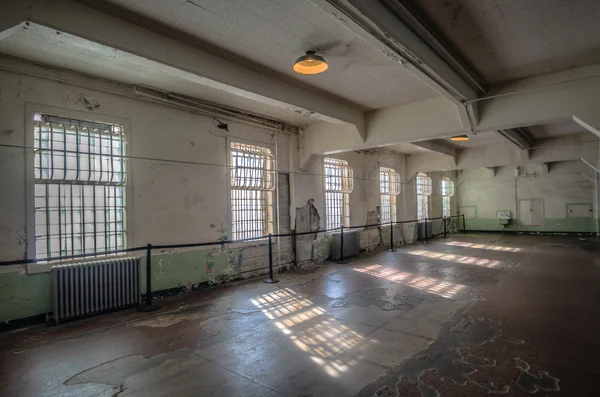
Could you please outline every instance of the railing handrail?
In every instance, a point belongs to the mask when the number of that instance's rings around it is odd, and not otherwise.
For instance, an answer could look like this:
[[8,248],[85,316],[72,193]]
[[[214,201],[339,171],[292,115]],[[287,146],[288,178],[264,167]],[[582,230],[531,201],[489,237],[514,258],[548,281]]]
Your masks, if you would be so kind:
[[[234,240],[219,240],[212,242],[193,243],[181,244],[153,245],[147,245],[116,250],[107,251],[98,253],[80,254],[39,259],[25,259],[0,262],[0,267],[5,266],[28,264],[64,261],[66,260],[90,258],[98,257],[99,260],[102,256],[139,251],[146,251],[150,246],[150,250],[188,248],[218,245],[233,244],[268,239],[269,235],[264,236]],[[381,227],[393,224],[418,223],[425,221],[456,218],[462,217],[465,215],[453,215],[449,217],[443,217],[427,218],[419,220],[410,220],[351,226],[344,226],[343,229],[354,229],[372,227],[378,226]],[[277,234],[272,234],[271,238],[280,237],[289,237],[331,232],[334,231],[339,231],[343,228],[341,226],[337,228],[322,229],[306,232],[297,232]]]

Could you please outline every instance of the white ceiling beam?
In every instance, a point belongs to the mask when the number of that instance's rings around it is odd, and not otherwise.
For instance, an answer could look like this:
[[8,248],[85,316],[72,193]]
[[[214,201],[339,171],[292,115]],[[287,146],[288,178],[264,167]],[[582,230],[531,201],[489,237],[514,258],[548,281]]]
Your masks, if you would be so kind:
[[463,132],[463,128],[457,114],[455,104],[442,97],[428,99],[390,107],[383,109],[367,112],[366,123],[367,139],[363,142],[356,138],[357,134],[352,131],[352,126],[340,124],[324,123],[314,123],[303,129],[301,140],[304,162],[308,161],[311,156],[355,150],[361,150],[417,141],[434,139]]
[[600,144],[596,142],[590,142],[584,133],[569,136],[539,140],[537,148],[525,162],[521,156],[523,152],[511,144],[500,144],[489,146],[462,149],[456,166],[444,156],[424,154],[408,156],[407,163],[410,169],[414,168],[424,172],[435,171],[445,171],[457,169],[492,168],[506,166],[519,166],[531,162],[544,165],[552,162],[577,160],[584,159],[593,164],[600,158]]
[[442,155],[448,156],[452,158],[456,163],[457,157],[457,149],[448,145],[444,141],[440,140],[431,140],[429,141],[412,142],[412,146],[413,145],[420,147],[432,152]]
[[524,150],[529,148],[533,145],[533,140],[529,134],[522,128],[510,128],[512,129],[501,130],[495,131],[501,136],[511,143],[518,147],[519,149]]
[[600,102],[600,64],[522,80],[505,86],[492,95],[468,102],[468,106],[478,103],[480,121],[474,129],[478,132],[515,128],[571,120],[575,117],[584,121],[596,129],[600,129],[600,116],[597,109]]
[[[479,92],[483,92],[472,77],[469,81],[466,77],[467,73],[454,59],[447,57],[448,61],[431,48],[415,31],[415,24],[419,24],[411,14],[398,3],[393,9],[378,0],[310,0],[344,24],[358,36],[390,58],[403,65],[410,72],[427,85],[442,95],[458,104],[463,101],[476,98]],[[426,32],[425,28],[419,25],[428,39],[433,37]],[[448,56],[450,52],[444,51]],[[454,65],[449,64],[454,60]]]
[[260,102],[286,109],[297,107],[313,112],[324,121],[351,124],[355,126],[355,131],[360,139],[365,139],[365,112],[324,93],[298,86],[216,56],[200,49],[169,38],[71,0],[55,0],[42,2],[33,0],[4,0],[8,5],[2,10],[17,7],[19,11],[0,19],[0,27],[5,31],[21,23],[25,20],[97,43],[133,54],[198,76],[199,83]]
[[496,171],[498,167],[483,167],[483,168],[486,172],[488,177],[490,178],[494,178],[496,175]]

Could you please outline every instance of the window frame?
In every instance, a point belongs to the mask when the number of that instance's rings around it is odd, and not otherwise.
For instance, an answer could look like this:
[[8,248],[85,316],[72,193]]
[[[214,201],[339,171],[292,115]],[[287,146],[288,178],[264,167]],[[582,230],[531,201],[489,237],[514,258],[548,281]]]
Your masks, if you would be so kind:
[[[427,174],[423,173],[418,173],[415,179],[415,187],[417,210],[417,221],[424,221],[429,218],[430,210],[430,197],[432,193],[432,180]],[[430,182],[427,184],[420,184],[418,180],[422,178],[427,178]],[[419,208],[425,208],[425,217],[421,217],[419,212]],[[423,188],[419,189],[419,185],[423,186],[428,187],[427,191],[423,191]]]
[[[339,228],[342,224],[334,225],[329,222],[328,199],[328,193],[333,194],[340,194],[342,198],[341,203],[341,220],[344,227],[348,227],[351,225],[350,220],[350,194],[353,190],[354,184],[353,170],[348,161],[332,157],[323,157],[323,183],[325,215],[324,224],[324,229],[332,229]],[[326,171],[328,161],[334,162],[338,162],[346,167],[340,167],[341,171],[340,179],[341,177],[340,189],[327,189],[329,176]]]
[[[448,177],[443,177],[441,185],[442,207],[442,217],[448,217],[452,216],[452,202],[451,197],[453,197],[455,193],[454,181],[451,181]],[[446,185],[447,183],[452,184],[447,187]],[[446,208],[448,214],[446,216]],[[451,194],[447,193],[451,192]]]
[[[232,158],[232,144],[236,143],[268,149],[273,157],[274,171],[274,181],[275,189],[271,191],[266,191],[267,206],[270,207],[270,221],[267,222],[268,226],[267,231],[264,238],[244,242],[232,243],[236,246],[261,245],[266,243],[268,233],[276,233],[276,228],[278,216],[277,208],[278,190],[279,189],[276,150],[275,145],[269,143],[239,138],[227,137],[225,150],[226,160],[226,164],[225,181],[226,187],[225,191],[227,207],[226,209],[228,226],[227,239],[233,241],[233,227],[232,194],[233,187],[231,181],[231,173],[233,169]],[[274,238],[273,242],[274,244],[278,241]]]
[[[381,226],[389,225],[390,222],[397,222],[397,197],[401,191],[401,183],[400,176],[392,167],[379,166],[379,179],[380,201],[380,209],[379,218]],[[385,197],[389,197],[389,203],[386,204],[389,206],[390,219],[383,220],[384,207],[383,202]],[[387,181],[387,188],[383,189],[383,185],[382,177],[384,174],[388,174],[389,181]],[[392,177],[398,180],[391,180]],[[386,189],[388,193],[384,192]]]
[[[26,258],[36,259],[35,197],[35,154],[33,149],[35,144],[34,130],[35,124],[34,115],[38,113],[79,120],[92,120],[101,123],[122,125],[127,139],[127,147],[124,155],[126,159],[134,149],[134,139],[132,138],[131,121],[125,118],[109,115],[105,115],[40,104],[26,103],[25,110],[25,139],[27,148],[24,152],[25,163],[25,204],[26,238],[27,245]],[[132,188],[132,181],[135,173],[133,162],[129,161],[127,165],[127,182],[124,186],[124,194],[126,198],[125,208],[127,213],[125,217],[126,237],[126,246],[136,246],[136,236],[133,225],[133,216],[134,210]],[[74,259],[68,259],[49,262],[43,261],[27,265],[27,272],[31,274],[51,271],[53,265],[95,260],[102,255]]]

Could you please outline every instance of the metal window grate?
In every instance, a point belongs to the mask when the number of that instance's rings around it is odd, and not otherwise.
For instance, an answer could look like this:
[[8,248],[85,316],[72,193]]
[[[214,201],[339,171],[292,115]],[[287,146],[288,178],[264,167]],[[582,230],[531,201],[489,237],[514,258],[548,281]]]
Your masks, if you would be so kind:
[[125,208],[126,160],[126,138],[122,126],[69,119],[46,115],[36,114],[34,118],[35,222],[36,258],[40,259],[126,248],[126,213]]
[[442,180],[442,196],[446,196],[450,197],[454,196],[455,190],[454,186],[454,182],[446,179]]
[[417,194],[420,195],[430,196],[432,193],[432,179],[426,175],[421,173],[417,175],[416,182],[416,186]]
[[384,167],[380,167],[380,190],[381,194],[395,195],[399,195],[401,190],[400,175],[396,173],[394,169]]
[[451,217],[451,198],[455,192],[454,186],[454,182],[447,179],[442,179],[442,216],[447,217]]
[[400,175],[390,168],[382,167],[380,169],[380,194],[381,198],[380,213],[380,222],[383,224],[396,221],[396,197],[400,192]]
[[432,180],[426,174],[421,173],[417,175],[416,181],[417,203],[417,216],[418,220],[422,220],[429,217],[429,197],[432,193]]
[[342,224],[345,226],[350,226],[349,195],[353,189],[353,171],[347,161],[329,158],[324,158],[325,189],[326,219],[325,221],[327,229],[339,228]]
[[451,200],[450,196],[443,196],[442,199],[442,216],[445,217],[450,217],[451,215]]
[[237,143],[231,143],[231,200],[232,222],[232,239],[236,240],[240,239],[261,237],[272,231],[272,192],[275,188],[275,161],[268,148]]
[[325,158],[324,161],[326,192],[351,193],[353,190],[353,169],[349,166],[347,161],[329,158]]

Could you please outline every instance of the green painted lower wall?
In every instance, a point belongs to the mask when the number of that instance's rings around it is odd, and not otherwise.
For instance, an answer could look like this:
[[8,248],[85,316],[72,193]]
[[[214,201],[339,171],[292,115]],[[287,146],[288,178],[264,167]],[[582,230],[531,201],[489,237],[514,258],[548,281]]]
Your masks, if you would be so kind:
[[[226,249],[220,247],[213,249],[168,253],[152,254],[152,281],[153,291],[169,290],[178,289],[182,291],[191,290],[207,284],[219,284],[233,280],[241,276],[242,248]],[[4,270],[0,275],[0,322],[7,322],[44,314],[52,311],[52,286],[51,273],[27,274],[23,266],[14,266],[15,271]],[[142,291],[145,291],[145,255],[142,259]]]
[[[553,232],[592,233],[597,232],[598,222],[598,218],[545,218],[541,226],[525,226],[519,225],[519,231],[536,232]],[[484,218],[473,218],[465,220],[467,230],[480,231],[502,231],[503,227],[498,223],[496,219]],[[515,226],[514,221],[506,227],[506,231],[515,231]]]
[[26,273],[23,267],[19,266],[15,272],[6,272],[0,273],[0,322],[6,322],[17,319],[30,317],[46,313],[51,311],[52,300],[51,283],[51,273],[29,274]]
[[[169,290],[175,288],[181,288],[185,290],[197,289],[199,285],[206,283],[211,284],[220,284],[241,277],[241,267],[242,249],[228,249],[220,247],[208,250],[200,250],[170,253],[152,254],[152,287],[153,291]],[[145,277],[143,277],[142,287],[145,291]]]
[[[223,247],[216,247],[212,249],[171,252],[152,252],[152,283],[153,291],[173,290],[182,292],[192,290],[207,284],[211,285],[225,283],[242,277],[242,248],[227,249]],[[0,273],[0,322],[6,323],[52,312],[52,286],[51,273],[27,274],[23,266],[15,266]],[[325,234],[313,241],[313,261],[319,263],[331,258],[331,234]],[[394,227],[394,244],[399,245],[416,241],[416,231],[415,224],[409,223]],[[389,246],[389,227],[381,230],[384,246]],[[142,291],[145,291],[145,256],[142,256]],[[434,225],[434,230],[441,229],[441,225]]]

